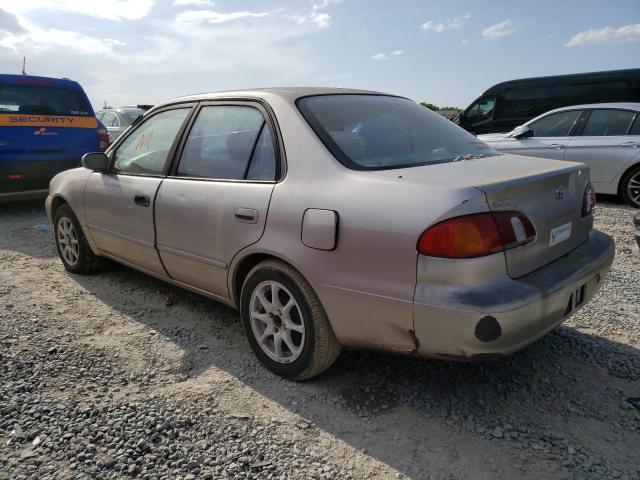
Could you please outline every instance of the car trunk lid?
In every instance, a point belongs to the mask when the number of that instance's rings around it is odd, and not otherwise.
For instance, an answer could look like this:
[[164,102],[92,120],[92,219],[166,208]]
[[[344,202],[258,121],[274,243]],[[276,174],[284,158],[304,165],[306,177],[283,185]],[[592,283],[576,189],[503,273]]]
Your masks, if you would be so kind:
[[588,168],[584,164],[504,154],[491,157],[411,168],[374,172],[379,174],[436,185],[448,185],[452,188],[473,186],[485,193],[489,209],[493,212],[504,211],[515,211],[525,214],[534,226],[537,235],[533,240],[523,245],[505,251],[507,270],[511,277],[519,278],[543,266],[564,255],[586,240],[593,223],[592,215],[582,218],[582,205],[584,192],[589,182]]

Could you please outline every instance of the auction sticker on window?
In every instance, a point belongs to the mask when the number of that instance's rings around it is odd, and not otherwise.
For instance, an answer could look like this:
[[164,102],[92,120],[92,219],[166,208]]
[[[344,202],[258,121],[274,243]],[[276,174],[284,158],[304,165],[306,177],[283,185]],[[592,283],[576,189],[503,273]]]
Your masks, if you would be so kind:
[[553,246],[558,244],[570,238],[571,234],[572,226],[572,222],[567,223],[552,229],[550,233],[550,237],[549,246]]

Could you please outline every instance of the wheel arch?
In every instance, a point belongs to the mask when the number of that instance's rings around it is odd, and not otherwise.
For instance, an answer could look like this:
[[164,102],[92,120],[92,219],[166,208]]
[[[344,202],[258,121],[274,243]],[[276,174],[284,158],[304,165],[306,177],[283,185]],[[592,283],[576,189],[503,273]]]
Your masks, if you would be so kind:
[[68,201],[60,194],[55,194],[52,198],[50,206],[50,210],[51,220],[53,221],[55,214],[56,210],[61,206],[65,204],[70,206],[69,207],[71,208]]
[[279,256],[271,253],[263,252],[252,252],[237,260],[232,266],[230,274],[229,290],[232,303],[236,308],[240,308],[239,304],[242,287],[247,276],[252,269],[261,262],[268,260],[274,260],[282,262],[295,270],[301,275],[310,283],[306,276],[294,264]]
[[640,153],[633,158],[632,162],[622,173],[618,178],[617,192],[620,197],[623,193],[623,181],[630,172],[635,169],[640,167]]

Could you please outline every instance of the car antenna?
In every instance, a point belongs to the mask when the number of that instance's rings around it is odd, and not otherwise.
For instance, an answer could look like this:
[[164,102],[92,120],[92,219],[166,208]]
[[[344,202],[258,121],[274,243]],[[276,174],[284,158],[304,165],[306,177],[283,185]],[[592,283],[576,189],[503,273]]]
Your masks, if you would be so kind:
[[26,72],[26,57],[23,57],[23,64],[22,71],[22,75],[27,75]]

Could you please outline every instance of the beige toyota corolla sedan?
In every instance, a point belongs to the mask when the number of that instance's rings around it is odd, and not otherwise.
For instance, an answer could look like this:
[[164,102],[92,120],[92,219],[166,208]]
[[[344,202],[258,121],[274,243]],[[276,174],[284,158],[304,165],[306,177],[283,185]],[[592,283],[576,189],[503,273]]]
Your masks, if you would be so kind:
[[488,359],[513,353],[542,336],[587,302],[600,287],[613,261],[613,239],[592,229],[594,198],[586,165],[499,153],[447,120],[405,98],[367,91],[311,88],[273,89],[206,94],[175,99],[152,108],[105,152],[85,155],[82,167],[59,174],[52,180],[46,206],[54,227],[56,245],[65,268],[72,273],[91,273],[102,256],[237,308],[250,345],[266,367],[277,374],[295,380],[309,379],[330,367],[343,346],[372,349],[447,359]]

